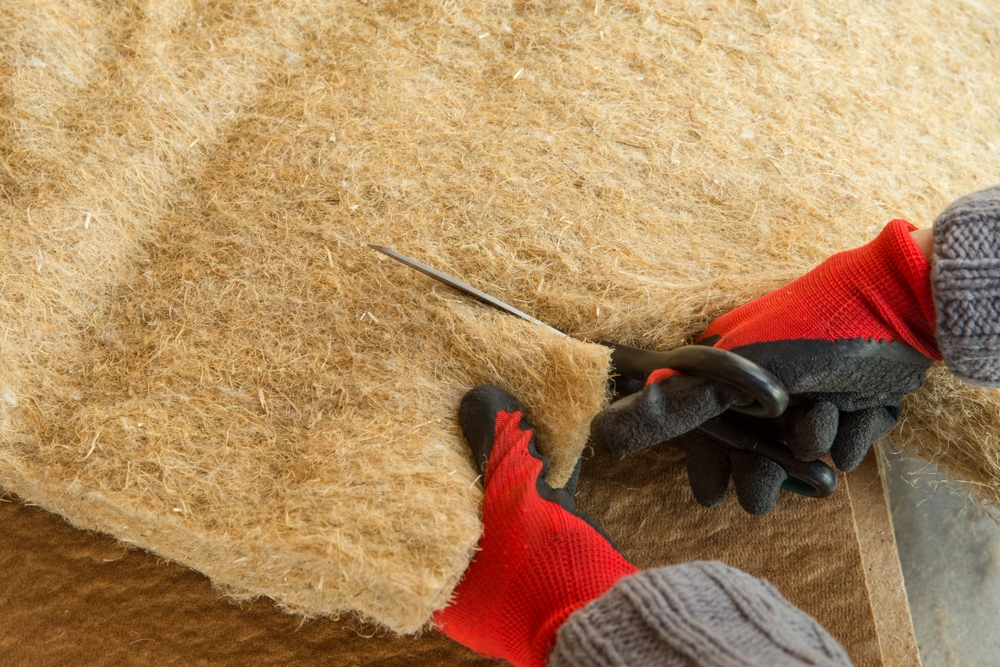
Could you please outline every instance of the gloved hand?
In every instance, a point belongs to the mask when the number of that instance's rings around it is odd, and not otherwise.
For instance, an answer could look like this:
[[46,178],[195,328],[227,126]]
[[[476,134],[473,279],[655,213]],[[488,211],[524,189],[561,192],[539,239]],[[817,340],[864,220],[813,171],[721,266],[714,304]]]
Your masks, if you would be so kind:
[[[871,444],[892,427],[899,418],[902,396],[921,387],[931,361],[942,359],[935,340],[935,311],[930,282],[930,263],[909,233],[916,228],[903,220],[894,220],[868,245],[833,256],[804,276],[715,320],[698,339],[699,344],[711,345],[737,353],[776,375],[788,390],[792,400],[785,414],[775,420],[758,420],[757,427],[771,429],[801,460],[815,460],[829,451],[837,467],[848,472],[860,463]],[[690,430],[704,421],[750,399],[737,390],[715,381],[662,369],[651,374],[642,390],[614,403],[594,420],[591,433],[597,444],[619,454],[629,453],[678,436],[684,436],[689,481],[697,501],[712,507],[722,501],[732,474],[740,503],[749,512],[759,515],[772,509],[786,475],[780,466],[756,455],[729,450]]]
[[506,392],[493,386],[480,386],[467,393],[460,406],[460,423],[483,477],[485,492],[483,504],[484,533],[475,558],[456,589],[452,603],[434,616],[439,631],[486,656],[505,659],[517,667],[539,667],[544,665],[555,642],[556,631],[573,612],[607,592],[618,580],[637,571],[613,546],[589,518],[573,509],[572,489],[552,489],[545,480],[549,463],[536,449],[534,431],[524,416],[524,408]]

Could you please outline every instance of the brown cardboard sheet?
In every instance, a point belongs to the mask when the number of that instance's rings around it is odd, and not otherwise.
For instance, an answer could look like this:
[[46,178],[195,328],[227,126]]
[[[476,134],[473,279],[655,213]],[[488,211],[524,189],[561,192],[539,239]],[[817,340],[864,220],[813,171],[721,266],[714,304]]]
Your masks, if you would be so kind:
[[[76,530],[57,516],[9,496],[0,506],[0,651],[4,665],[31,667],[66,665],[180,665],[245,666],[492,665],[432,630],[416,638],[392,637],[351,617],[305,620],[281,612],[267,599],[236,605],[225,598],[200,574],[97,533]],[[919,665],[881,482],[872,457],[835,496],[822,502],[784,494],[776,511],[764,518],[742,514],[732,498],[713,511],[695,504],[686,486],[681,449],[666,445],[624,458],[597,455],[586,461],[577,504],[598,519],[626,555],[643,568],[695,559],[717,559],[770,580],[793,602],[818,618],[845,645],[858,667]]]
[[882,665],[877,634],[848,493],[844,491],[844,475],[840,475],[840,490],[823,501],[783,492],[775,510],[764,516],[750,516],[741,510],[732,492],[718,508],[706,509],[695,502],[687,484],[682,447],[665,444],[622,458],[598,455],[587,462],[588,482],[581,485],[578,506],[592,515],[630,560],[644,568],[696,560],[717,560],[772,582],[788,600],[814,616],[844,645],[857,667]]

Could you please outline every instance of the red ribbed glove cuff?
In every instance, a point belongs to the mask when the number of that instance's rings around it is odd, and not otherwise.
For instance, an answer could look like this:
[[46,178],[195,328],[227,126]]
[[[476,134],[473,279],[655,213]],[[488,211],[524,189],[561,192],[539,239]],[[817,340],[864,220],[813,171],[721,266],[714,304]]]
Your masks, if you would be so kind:
[[904,220],[893,220],[875,240],[865,246],[834,255],[812,271],[782,288],[716,319],[701,337],[721,336],[715,346],[730,350],[754,343],[807,339],[833,341],[849,339],[862,339],[879,342],[897,341],[906,344],[931,359],[941,359],[935,339],[935,314],[930,282],[930,264],[910,235],[915,227]]

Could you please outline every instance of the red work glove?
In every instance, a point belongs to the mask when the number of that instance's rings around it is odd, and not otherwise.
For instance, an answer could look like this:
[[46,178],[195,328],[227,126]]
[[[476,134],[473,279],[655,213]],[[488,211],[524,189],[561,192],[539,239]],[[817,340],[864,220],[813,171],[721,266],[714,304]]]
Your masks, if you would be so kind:
[[618,580],[637,571],[613,546],[587,516],[574,511],[571,491],[551,488],[545,480],[549,463],[536,449],[534,431],[524,417],[524,408],[502,389],[481,385],[464,396],[460,409],[460,422],[483,478],[485,489],[483,512],[484,533],[475,558],[456,589],[451,605],[434,616],[439,631],[486,656],[505,659],[517,667],[539,667],[545,664],[553,646],[556,632],[570,614],[607,592]]
[[[909,233],[916,228],[903,220],[894,220],[868,245],[832,256],[818,267],[788,285],[716,319],[697,341],[737,353],[778,376],[792,397],[787,413],[774,420],[757,420],[757,428],[769,428],[802,460],[815,460],[829,451],[837,467],[849,471],[860,463],[871,444],[892,427],[900,416],[900,397],[921,387],[928,367],[941,357],[935,339],[935,312],[930,283],[929,262]],[[697,501],[711,507],[723,500],[731,474],[742,506],[756,515],[772,509],[786,475],[774,462],[745,452],[732,452],[690,429],[749,398],[725,384],[664,369],[651,374],[644,389],[613,404],[595,419],[592,430],[597,444],[617,453],[629,453],[684,434],[689,481]]]

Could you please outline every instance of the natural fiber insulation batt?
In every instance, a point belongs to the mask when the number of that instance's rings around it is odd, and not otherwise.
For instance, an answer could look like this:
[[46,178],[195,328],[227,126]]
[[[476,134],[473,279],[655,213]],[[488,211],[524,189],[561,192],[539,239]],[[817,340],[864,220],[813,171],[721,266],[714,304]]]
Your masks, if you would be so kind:
[[[998,180],[1000,17],[988,3],[917,0],[904,5],[847,0],[498,2],[34,0],[0,6],[0,484],[82,526],[103,530],[201,570],[236,595],[266,594],[297,611],[324,614],[352,608],[398,631],[413,631],[446,602],[478,539],[476,476],[454,420],[459,396],[476,382],[498,382],[524,399],[556,464],[555,479],[565,479],[603,397],[607,353],[491,311],[371,252],[366,243],[385,244],[467,280],[578,338],[603,338],[664,349],[683,343],[713,317],[802,273],[832,252],[865,243],[893,216],[927,226],[950,199]],[[908,446],[969,480],[993,503],[1000,498],[997,394],[970,390],[937,374],[907,408]]]
[[[304,134],[281,118],[313,96],[287,68],[291,53],[277,39],[303,51],[307,16],[259,7],[120,6],[55,4],[3,10],[5,48],[3,83],[2,315],[0,484],[89,528],[100,529],[196,568],[239,595],[266,594],[299,611],[332,614],[351,607],[400,631],[415,631],[448,600],[478,541],[481,492],[455,419],[462,392],[482,382],[495,382],[524,397],[544,431],[559,477],[567,478],[585,442],[590,420],[604,401],[608,353],[473,304],[371,251],[364,242],[381,241],[435,261],[433,230],[419,231],[426,213],[386,207],[375,192],[395,177],[362,155],[382,142],[350,149],[341,167],[319,166],[341,124]],[[347,162],[362,171],[357,195],[345,192]],[[316,111],[324,118],[347,111],[339,102]],[[502,248],[491,258],[503,265],[514,250]]]

